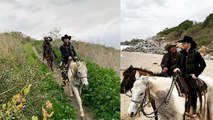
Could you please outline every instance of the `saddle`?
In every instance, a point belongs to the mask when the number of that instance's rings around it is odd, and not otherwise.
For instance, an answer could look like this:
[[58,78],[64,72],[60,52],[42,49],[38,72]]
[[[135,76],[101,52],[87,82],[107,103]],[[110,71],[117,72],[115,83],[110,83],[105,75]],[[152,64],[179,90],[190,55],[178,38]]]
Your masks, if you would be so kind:
[[[187,85],[184,79],[181,75],[177,75],[173,76],[177,78],[176,79],[175,85],[178,91],[180,97],[185,97],[189,92],[188,86]],[[197,93],[198,97],[200,95],[205,95],[203,94],[207,93],[207,85],[202,79],[198,78],[196,81],[198,90]]]

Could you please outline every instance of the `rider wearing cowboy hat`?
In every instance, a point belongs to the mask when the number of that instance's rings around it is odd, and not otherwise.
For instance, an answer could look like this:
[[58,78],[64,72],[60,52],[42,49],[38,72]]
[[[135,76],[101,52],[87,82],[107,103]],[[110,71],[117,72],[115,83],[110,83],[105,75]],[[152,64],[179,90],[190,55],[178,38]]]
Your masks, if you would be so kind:
[[[187,86],[188,86],[191,97],[191,101],[188,103],[191,103],[187,106],[190,106],[193,108],[193,116],[196,116],[196,112],[197,94],[197,86],[196,81],[199,75],[202,73],[206,66],[206,64],[203,58],[200,53],[196,50],[197,44],[193,39],[193,38],[188,36],[184,36],[184,38],[178,42],[182,43],[182,50],[180,51],[181,55],[180,69],[178,68],[174,69],[174,72],[181,71],[182,74],[185,79]],[[186,108],[186,114],[188,114],[190,110],[190,107],[188,108]]]
[[63,40],[63,45],[60,46],[61,56],[62,56],[61,60],[61,64],[60,64],[62,72],[61,75],[62,73],[63,80],[67,80],[68,79],[67,74],[68,65],[67,65],[69,60],[74,60],[75,62],[78,58],[77,59],[77,55],[75,51],[75,50],[70,41],[71,41],[71,36],[69,36],[66,34],[62,37],[61,38],[62,42]]
[[172,43],[173,44],[168,44],[165,46],[165,50],[168,51],[166,54],[165,53],[161,62],[162,74],[163,72],[164,76],[172,76],[173,72],[174,69],[178,67],[179,63],[178,63],[180,60],[180,55],[177,51],[176,46],[176,44]]
[[[45,58],[45,52],[47,48],[50,44],[50,43],[53,39],[50,37],[44,37],[43,48],[43,61]],[[53,53],[56,59],[56,55],[53,49]]]

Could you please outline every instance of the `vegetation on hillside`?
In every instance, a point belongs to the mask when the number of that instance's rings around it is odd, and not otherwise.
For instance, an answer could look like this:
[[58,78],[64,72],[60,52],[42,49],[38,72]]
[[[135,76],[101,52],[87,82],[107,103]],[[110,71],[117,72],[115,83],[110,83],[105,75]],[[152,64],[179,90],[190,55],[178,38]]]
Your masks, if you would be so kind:
[[[0,114],[7,117],[9,119],[31,119],[33,115],[34,118],[43,119],[42,110],[42,106],[45,105],[48,100],[52,103],[54,114],[50,119],[76,119],[76,112],[73,107],[72,107],[68,97],[63,94],[63,90],[61,88],[55,81],[52,76],[52,73],[47,69],[46,65],[42,64],[36,57],[32,50],[32,44],[29,42],[33,40],[29,37],[26,37],[19,32],[13,32],[9,33],[1,33],[0,36],[0,69],[0,106],[2,106],[0,109]],[[14,96],[17,96],[24,87],[30,85],[31,85],[30,92],[24,97],[20,97],[26,99],[24,104],[20,105],[22,108],[15,112],[11,110],[15,107],[19,107],[18,104],[13,105],[9,104],[9,101],[13,100]],[[4,113],[8,110],[9,112]]]
[[186,20],[177,26],[170,28],[166,28],[166,29],[162,31],[157,34],[158,37],[163,37],[165,41],[176,41],[178,40],[185,35],[187,35],[192,36],[198,43],[198,47],[205,46],[209,49],[206,51],[211,52],[213,51],[213,18],[213,14],[211,14],[202,22],[197,22],[189,20]]

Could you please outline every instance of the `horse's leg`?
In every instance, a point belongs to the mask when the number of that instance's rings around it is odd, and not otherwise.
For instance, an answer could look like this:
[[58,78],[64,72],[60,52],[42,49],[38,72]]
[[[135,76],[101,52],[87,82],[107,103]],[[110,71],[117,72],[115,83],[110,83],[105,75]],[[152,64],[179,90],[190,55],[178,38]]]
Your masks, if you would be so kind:
[[70,97],[73,97],[72,85],[71,80],[72,82],[72,77],[71,79],[72,74],[69,68],[67,75],[68,73],[68,80],[70,81],[66,81],[66,84],[68,84],[68,86],[70,93]]
[[79,88],[77,88],[71,84],[72,86],[72,88],[76,97],[78,103],[80,108],[81,117],[84,118],[84,111],[82,105],[82,101],[79,94],[78,89]]
[[52,71],[54,71],[53,66],[53,60],[51,60],[50,66]]
[[[155,112],[156,108],[156,107],[154,99],[150,98],[150,100],[152,107]],[[158,114],[157,110],[154,114],[155,116],[155,120],[158,120]]]
[[67,88],[68,86],[70,93],[70,97],[73,97],[73,93],[71,83],[70,81],[67,81],[67,86],[68,84]]
[[81,84],[78,89],[79,90],[79,94],[81,97],[82,91],[83,86]]

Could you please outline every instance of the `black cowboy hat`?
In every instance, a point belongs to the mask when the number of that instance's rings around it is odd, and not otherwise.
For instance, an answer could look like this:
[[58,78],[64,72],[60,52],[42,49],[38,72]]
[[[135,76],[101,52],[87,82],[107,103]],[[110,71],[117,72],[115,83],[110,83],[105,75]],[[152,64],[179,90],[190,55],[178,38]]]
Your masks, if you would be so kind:
[[191,43],[192,46],[195,47],[197,46],[197,44],[193,39],[192,37],[188,36],[184,36],[183,39],[178,41],[179,42],[183,43],[184,42]]
[[69,38],[67,39],[71,40],[71,36],[68,36],[66,33],[62,38],[61,36],[61,40],[64,41],[64,39]]
[[52,41],[53,39],[50,37],[44,37],[44,40]]

